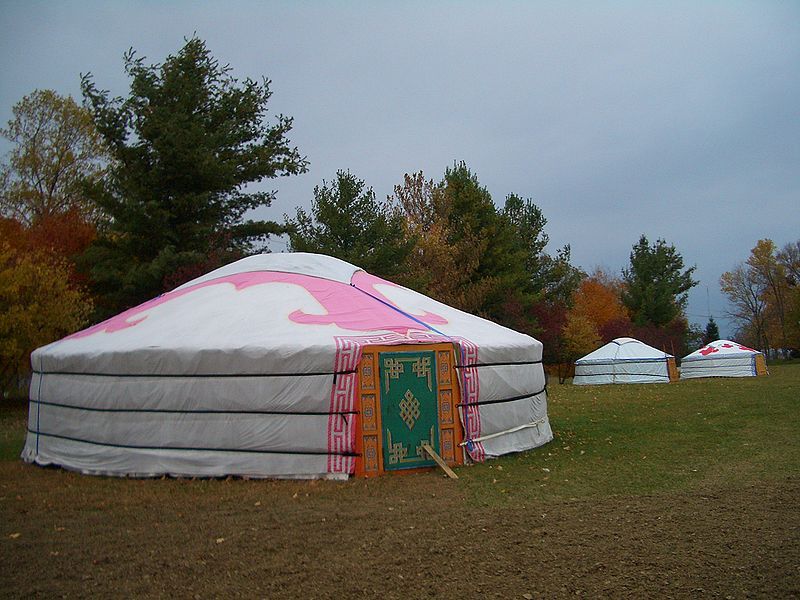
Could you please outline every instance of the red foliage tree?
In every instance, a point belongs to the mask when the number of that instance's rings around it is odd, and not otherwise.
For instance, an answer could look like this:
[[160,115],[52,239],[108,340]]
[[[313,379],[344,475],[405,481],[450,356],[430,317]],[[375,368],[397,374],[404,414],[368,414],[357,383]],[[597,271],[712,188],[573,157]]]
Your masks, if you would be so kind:
[[531,308],[531,312],[539,324],[539,329],[536,336],[543,344],[543,360],[548,371],[556,374],[561,382],[569,376],[573,367],[572,363],[565,360],[565,353],[563,331],[567,321],[567,306],[559,302],[541,302],[536,304]]
[[677,357],[681,357],[688,353],[687,342],[687,338],[689,331],[688,323],[684,317],[677,317],[667,324],[660,327],[651,324],[638,326],[634,326],[632,332],[632,336],[647,344]]
[[604,343],[608,343],[610,341],[620,337],[629,337],[633,335],[633,325],[630,319],[627,315],[624,315],[615,319],[609,320],[600,327],[598,331]]
[[48,256],[55,260],[67,262],[69,283],[81,286],[87,285],[87,278],[76,268],[76,260],[94,240],[97,232],[95,226],[84,219],[78,210],[72,209],[65,212],[53,214],[35,219],[29,227],[14,218],[0,218],[0,237],[8,243],[11,248],[19,252]]

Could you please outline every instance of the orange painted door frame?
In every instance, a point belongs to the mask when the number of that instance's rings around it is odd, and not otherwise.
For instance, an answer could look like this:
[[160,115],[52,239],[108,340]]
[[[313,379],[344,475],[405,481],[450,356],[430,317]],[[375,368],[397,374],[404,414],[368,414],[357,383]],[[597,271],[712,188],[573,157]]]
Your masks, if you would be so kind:
[[[363,349],[358,369],[358,414],[356,418],[356,457],[355,475],[368,477],[384,474],[383,437],[385,433],[382,429],[380,395],[381,375],[379,368],[379,358],[381,353],[413,352],[430,351],[435,353],[437,390],[439,447],[435,449],[449,466],[459,465],[464,463],[463,451],[459,446],[463,438],[463,430],[458,413],[457,406],[460,400],[460,388],[456,368],[456,351],[452,343],[436,344],[418,344],[379,346],[368,346]],[[397,472],[411,472],[415,468]]]
[[678,381],[679,377],[675,359],[676,358],[672,357],[667,359],[667,364],[668,378],[669,382]]

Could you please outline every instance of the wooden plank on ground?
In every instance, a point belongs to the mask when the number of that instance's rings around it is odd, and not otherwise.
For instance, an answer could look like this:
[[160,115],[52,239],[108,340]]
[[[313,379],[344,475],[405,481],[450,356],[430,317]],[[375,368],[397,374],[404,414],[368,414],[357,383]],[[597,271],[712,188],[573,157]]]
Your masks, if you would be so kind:
[[458,479],[458,477],[455,473],[444,461],[429,444],[422,444],[422,448],[426,451],[442,470],[452,479]]

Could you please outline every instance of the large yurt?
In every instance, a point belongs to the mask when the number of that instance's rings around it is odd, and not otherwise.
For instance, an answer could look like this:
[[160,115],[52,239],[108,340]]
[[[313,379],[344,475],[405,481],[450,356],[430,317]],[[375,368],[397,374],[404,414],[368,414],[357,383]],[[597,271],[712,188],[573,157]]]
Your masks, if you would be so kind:
[[707,377],[741,377],[767,375],[768,373],[764,356],[761,352],[729,340],[718,340],[712,342],[688,355],[681,360],[680,378],[685,379]]
[[343,478],[434,466],[427,445],[451,465],[535,448],[551,440],[540,341],[451,307],[331,257],[304,253],[254,255],[223,267],[101,323],[34,351],[27,438],[22,456],[25,461],[95,474],[130,476],[224,476],[307,478]]
[[633,338],[624,337],[615,339],[583,357],[575,362],[575,375],[572,383],[580,385],[630,383],[668,383],[678,378],[675,360],[673,356]]

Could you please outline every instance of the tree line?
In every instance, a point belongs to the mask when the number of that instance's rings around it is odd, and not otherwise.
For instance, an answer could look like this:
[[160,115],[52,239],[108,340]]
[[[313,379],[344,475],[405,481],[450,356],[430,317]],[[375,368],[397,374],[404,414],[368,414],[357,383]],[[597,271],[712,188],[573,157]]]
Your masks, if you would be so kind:
[[[675,247],[663,240],[650,241],[644,234],[632,247],[629,264],[620,274],[586,273],[572,264],[569,245],[549,254],[545,215],[533,201],[510,192],[499,204],[464,162],[456,162],[435,180],[420,172],[404,175],[389,198],[379,199],[364,180],[344,169],[315,187],[310,210],[299,208],[280,222],[251,219],[253,209],[270,206],[274,193],[248,190],[248,184],[306,172],[310,162],[289,140],[293,118],[269,114],[270,80],[234,79],[229,66],[218,63],[201,39],[194,37],[161,63],[149,64],[131,49],[122,60],[131,85],[127,97],[114,97],[97,85],[92,74],[81,75],[82,104],[49,90],[37,90],[16,104],[9,125],[0,131],[14,146],[0,168],[0,330],[4,394],[23,376],[31,349],[147,300],[212,269],[252,253],[266,251],[269,236],[287,235],[290,251],[325,252],[449,304],[535,336],[544,342],[546,363],[565,365],[613,337],[630,334],[679,356],[697,343],[703,333],[690,329],[685,314],[686,292],[697,283]],[[782,298],[783,322],[791,320],[790,300]]]

